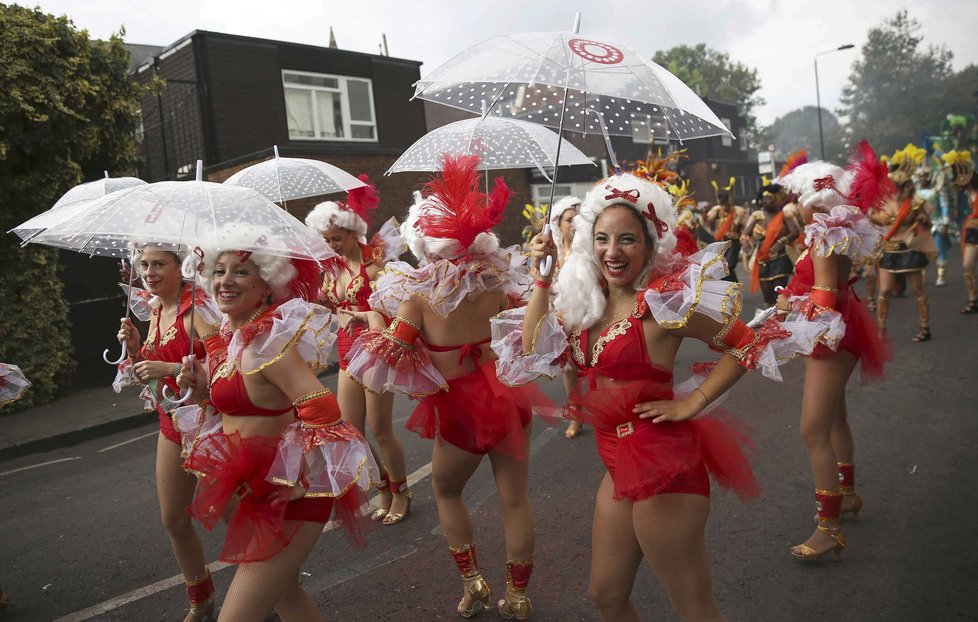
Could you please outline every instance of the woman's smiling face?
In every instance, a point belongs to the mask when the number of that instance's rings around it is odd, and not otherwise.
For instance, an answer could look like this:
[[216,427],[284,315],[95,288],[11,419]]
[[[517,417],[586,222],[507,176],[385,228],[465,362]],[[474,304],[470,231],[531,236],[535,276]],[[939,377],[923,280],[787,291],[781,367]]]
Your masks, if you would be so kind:
[[261,278],[259,266],[250,259],[242,260],[241,256],[233,252],[226,252],[219,255],[212,277],[213,290],[218,307],[232,320],[247,320],[257,307],[261,306],[271,292],[270,286]]
[[602,275],[609,285],[630,286],[646,267],[652,256],[653,247],[641,217],[635,209],[625,204],[609,206],[597,217],[593,229],[593,246],[596,262]]
[[182,283],[182,279],[179,262],[175,254],[169,251],[155,250],[145,250],[140,253],[137,265],[144,284],[151,294],[167,298],[169,294],[179,291]]

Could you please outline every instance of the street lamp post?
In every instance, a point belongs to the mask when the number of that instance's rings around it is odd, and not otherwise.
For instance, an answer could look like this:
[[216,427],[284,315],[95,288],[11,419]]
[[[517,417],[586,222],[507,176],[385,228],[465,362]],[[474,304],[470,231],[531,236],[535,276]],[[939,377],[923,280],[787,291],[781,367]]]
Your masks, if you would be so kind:
[[846,44],[833,49],[817,53],[814,58],[814,67],[816,87],[817,105],[817,111],[819,131],[820,157],[824,161],[824,144],[822,118],[821,108],[817,60],[819,56],[843,50],[851,49],[855,46],[852,44]]

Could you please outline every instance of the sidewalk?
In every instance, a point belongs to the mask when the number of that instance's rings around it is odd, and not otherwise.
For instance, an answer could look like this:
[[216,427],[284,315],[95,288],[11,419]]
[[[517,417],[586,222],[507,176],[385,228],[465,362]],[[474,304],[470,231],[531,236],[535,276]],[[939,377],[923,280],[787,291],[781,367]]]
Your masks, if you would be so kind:
[[72,445],[95,437],[141,426],[156,420],[156,412],[145,412],[137,389],[131,388],[118,394],[109,386],[82,390],[50,403],[0,417],[0,462],[26,455]]

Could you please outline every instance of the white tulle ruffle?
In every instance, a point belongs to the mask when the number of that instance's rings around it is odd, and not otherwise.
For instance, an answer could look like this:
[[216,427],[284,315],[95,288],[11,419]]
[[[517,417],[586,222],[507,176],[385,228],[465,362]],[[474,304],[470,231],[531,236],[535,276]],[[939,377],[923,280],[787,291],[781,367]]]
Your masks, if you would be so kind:
[[335,316],[325,307],[296,298],[283,303],[275,312],[271,328],[259,334],[248,344],[241,330],[235,331],[227,349],[228,361],[232,361],[242,373],[255,373],[279,360],[288,349],[294,346],[304,361],[316,373],[326,368],[330,351],[335,340],[338,323]]
[[517,245],[488,254],[467,256],[455,261],[440,259],[416,268],[405,262],[392,262],[382,270],[375,281],[374,290],[369,300],[370,307],[390,317],[396,316],[399,305],[413,296],[419,296],[428,301],[434,311],[441,317],[445,317],[470,295],[501,289],[513,299],[525,299],[532,284],[526,265],[525,259]]
[[405,344],[377,329],[371,329],[363,332],[353,344],[348,356],[349,362],[346,371],[347,375],[373,394],[391,391],[403,394],[416,399],[448,389],[448,385],[441,373],[436,369],[423,345],[416,341],[415,344]]
[[[149,321],[153,312],[161,303],[158,297],[143,288],[131,287],[131,294],[129,294],[130,286],[121,282],[119,285],[123,292],[128,296],[132,313],[141,321]],[[223,314],[214,301],[201,287],[196,290],[195,313],[204,323],[219,327],[223,318]]]
[[729,273],[724,254],[729,242],[712,243],[676,266],[677,271],[663,278],[653,279],[652,285],[645,293],[645,300],[653,317],[662,328],[672,329],[685,327],[693,313],[699,313],[707,316],[719,323],[726,324],[730,318],[739,316],[742,303],[741,284],[719,280]]
[[400,256],[408,250],[406,245],[400,232],[400,225],[394,217],[392,217],[382,225],[370,240],[370,246],[375,249],[379,249],[378,257],[380,263],[386,263],[397,260]]
[[863,212],[854,206],[840,205],[835,207],[828,213],[817,213],[813,215],[813,221],[805,227],[805,243],[815,255],[827,257],[833,254],[846,255],[856,262],[860,261],[876,253],[880,247],[883,231],[871,222]]
[[186,458],[202,439],[213,434],[222,432],[222,417],[211,404],[205,403],[203,408],[197,404],[181,406],[170,412],[174,427],[181,437],[181,457]]
[[265,479],[275,484],[287,486],[301,485],[306,488],[305,497],[342,497],[352,486],[358,486],[365,492],[374,484],[380,482],[380,471],[364,438],[350,423],[340,420],[333,424],[315,427],[298,422],[291,424],[283,431],[276,458]]
[[497,356],[496,369],[500,382],[510,386],[521,386],[542,377],[552,379],[561,374],[565,367],[569,343],[566,334],[555,313],[551,312],[542,317],[535,330],[530,351],[525,353],[522,344],[525,307],[519,307],[502,312],[491,319],[491,347]]
[[32,386],[31,383],[25,376],[17,365],[0,363],[0,408],[19,399]]

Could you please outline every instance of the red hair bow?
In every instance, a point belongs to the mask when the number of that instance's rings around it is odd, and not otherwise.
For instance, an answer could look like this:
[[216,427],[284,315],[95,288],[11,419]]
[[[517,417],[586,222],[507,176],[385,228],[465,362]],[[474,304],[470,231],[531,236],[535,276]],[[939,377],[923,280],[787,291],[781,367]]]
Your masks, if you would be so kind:
[[665,233],[667,233],[669,229],[668,225],[657,216],[653,203],[651,201],[648,205],[648,213],[643,212],[642,215],[651,221],[654,225],[658,239],[661,239]]
[[626,191],[612,187],[610,184],[605,187],[612,192],[604,197],[605,200],[609,200],[621,198],[633,204],[637,203],[640,195],[639,190],[634,188]]

